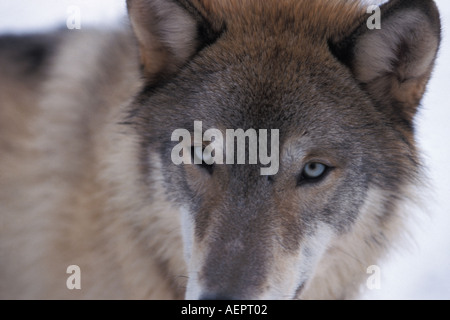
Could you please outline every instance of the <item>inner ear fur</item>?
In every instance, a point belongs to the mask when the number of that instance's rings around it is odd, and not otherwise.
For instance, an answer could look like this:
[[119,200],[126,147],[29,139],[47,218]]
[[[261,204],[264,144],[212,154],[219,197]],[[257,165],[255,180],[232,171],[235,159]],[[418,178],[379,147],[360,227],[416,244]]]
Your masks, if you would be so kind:
[[202,48],[214,42],[220,34],[222,30],[215,28],[206,15],[206,11],[202,9],[201,2],[197,0],[127,0],[129,18],[140,48],[141,60],[146,80],[151,83],[172,76]]
[[433,0],[392,0],[380,7],[381,15],[381,29],[369,29],[367,24],[370,14],[360,19],[357,27],[346,35],[330,40],[330,47],[335,56],[344,64],[349,67],[354,76],[361,85],[383,110],[390,115],[411,125],[430,78],[437,54],[441,39],[441,28],[439,12]]

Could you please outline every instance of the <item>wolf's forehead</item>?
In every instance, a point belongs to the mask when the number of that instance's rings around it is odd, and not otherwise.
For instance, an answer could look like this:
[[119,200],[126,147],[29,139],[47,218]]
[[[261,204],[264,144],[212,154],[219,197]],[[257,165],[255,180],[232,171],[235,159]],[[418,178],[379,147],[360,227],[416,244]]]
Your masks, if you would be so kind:
[[[328,127],[325,133],[332,129],[337,130],[344,126],[349,126],[364,121],[361,117],[365,111],[364,101],[355,102],[354,99],[345,95],[345,86],[336,87],[328,87],[319,79],[313,79],[300,73],[297,83],[292,79],[278,75],[263,75],[239,82],[246,77],[242,73],[234,84],[240,88],[236,93],[227,89],[208,96],[200,108],[204,119],[208,119],[209,126],[226,129],[235,128],[246,129],[279,129],[281,135],[294,131],[298,132],[323,133],[323,127]],[[265,83],[261,79],[265,76],[269,78]],[[327,97],[332,94],[332,98]]]
[[363,2],[358,0],[342,1],[304,0],[287,0],[271,1],[269,6],[266,0],[229,0],[225,1],[207,0],[199,0],[210,16],[214,17],[215,21],[223,21],[229,30],[234,33],[238,33],[243,31],[250,32],[254,31],[261,35],[261,30],[265,29],[278,34],[288,31],[307,34],[313,33],[314,37],[321,36],[329,36],[341,32],[350,26],[364,11]]

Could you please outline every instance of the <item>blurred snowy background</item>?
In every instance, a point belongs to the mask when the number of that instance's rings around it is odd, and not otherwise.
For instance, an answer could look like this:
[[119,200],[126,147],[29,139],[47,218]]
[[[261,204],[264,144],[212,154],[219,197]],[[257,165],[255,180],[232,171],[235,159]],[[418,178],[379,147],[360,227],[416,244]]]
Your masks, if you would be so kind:
[[[410,214],[417,217],[412,226],[412,237],[415,241],[405,250],[399,250],[393,254],[381,266],[381,289],[370,291],[366,294],[365,299],[450,299],[450,0],[435,0],[441,11],[443,23],[443,41],[436,68],[417,120],[419,141],[424,153],[432,185],[431,191],[424,204],[429,214],[420,211]],[[66,26],[67,20],[72,27],[116,27],[126,20],[126,11],[125,0],[0,0],[0,34],[9,33],[43,32],[56,28]],[[379,3],[384,1],[366,0],[367,3]]]

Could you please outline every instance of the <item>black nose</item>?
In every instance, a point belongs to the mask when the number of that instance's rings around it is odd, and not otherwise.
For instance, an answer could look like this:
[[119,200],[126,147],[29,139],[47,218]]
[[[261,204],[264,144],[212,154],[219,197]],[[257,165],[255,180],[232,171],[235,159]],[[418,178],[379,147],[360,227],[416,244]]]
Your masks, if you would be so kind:
[[230,295],[212,294],[205,294],[200,297],[200,300],[216,300],[223,301],[240,300],[235,297],[233,297]]

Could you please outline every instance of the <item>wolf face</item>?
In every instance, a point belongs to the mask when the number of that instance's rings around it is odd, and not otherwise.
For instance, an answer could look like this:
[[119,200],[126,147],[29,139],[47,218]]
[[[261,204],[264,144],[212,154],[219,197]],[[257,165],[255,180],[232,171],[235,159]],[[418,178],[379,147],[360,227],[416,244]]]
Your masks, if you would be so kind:
[[[420,163],[414,140],[414,118],[432,69],[440,41],[439,15],[433,1],[394,0],[381,7],[381,30],[368,30],[366,8],[357,2],[331,1],[260,1],[128,0],[128,7],[132,25],[141,48],[142,69],[147,85],[134,101],[129,121],[134,124],[140,138],[142,170],[150,183],[156,179],[162,180],[169,199],[180,208],[188,282],[186,293],[187,299],[283,299],[321,297],[317,292],[329,291],[326,296],[340,298],[351,297],[364,279],[364,271],[375,262],[393,238],[399,218],[398,207],[407,197],[404,189],[420,180]],[[194,133],[194,121],[202,121],[204,128],[217,128],[225,137],[227,129],[279,129],[279,169],[276,175],[260,175],[260,165],[208,164],[176,165],[171,160],[171,154],[177,142],[171,141],[172,133],[181,128]],[[200,147],[192,141],[185,141],[187,149]],[[350,257],[356,257],[357,263],[349,262]]]

